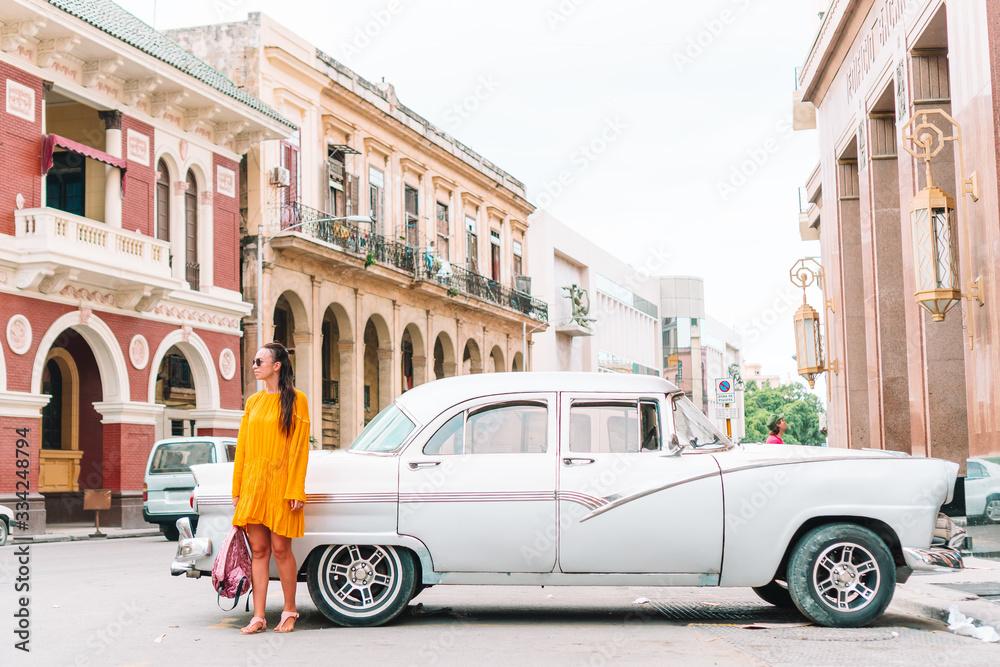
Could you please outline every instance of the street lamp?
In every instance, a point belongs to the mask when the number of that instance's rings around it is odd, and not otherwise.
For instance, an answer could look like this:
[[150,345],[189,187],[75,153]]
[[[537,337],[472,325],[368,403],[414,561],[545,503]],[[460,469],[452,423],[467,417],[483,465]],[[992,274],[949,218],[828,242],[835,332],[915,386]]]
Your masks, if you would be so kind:
[[798,373],[808,381],[810,389],[814,388],[815,379],[818,374],[830,370],[839,373],[839,363],[835,359],[829,366],[825,365],[819,326],[819,313],[806,302],[805,289],[817,281],[823,290],[827,309],[834,310],[833,299],[826,300],[824,274],[821,264],[814,258],[804,258],[797,261],[790,270],[790,281],[803,289],[803,302],[793,317],[797,355]]
[[263,260],[262,255],[263,245],[282,234],[308,224],[327,222],[344,221],[358,223],[372,223],[371,216],[350,215],[351,216],[321,218],[314,220],[304,220],[291,225],[270,236],[265,237],[258,227],[257,242],[257,296],[256,300],[257,316],[257,350],[263,346],[263,278]]
[[[971,255],[969,251],[969,236],[967,224],[963,225],[962,233],[966,258],[967,294],[961,292],[960,257],[955,202],[948,194],[934,185],[930,165],[931,159],[939,153],[947,141],[954,141],[958,148],[960,170],[964,165],[962,155],[961,132],[959,124],[945,111],[937,109],[918,113],[903,126],[904,149],[914,157],[925,161],[926,186],[910,202],[916,293],[916,302],[930,313],[934,322],[943,321],[948,311],[962,299],[975,300],[982,306],[982,278],[971,281]],[[978,199],[978,177],[974,174],[963,182],[963,194],[971,194],[974,200]],[[946,135],[941,129],[927,120],[928,116],[940,116],[951,125],[953,134]],[[969,345],[972,350],[975,333],[975,320],[969,312]],[[963,222],[967,222],[967,217],[963,206]]]

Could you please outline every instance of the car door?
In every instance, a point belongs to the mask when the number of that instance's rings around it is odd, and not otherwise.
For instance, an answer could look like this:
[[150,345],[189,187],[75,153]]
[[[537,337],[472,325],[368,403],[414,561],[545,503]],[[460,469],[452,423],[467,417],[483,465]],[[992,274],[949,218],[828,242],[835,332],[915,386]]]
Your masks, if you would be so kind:
[[673,427],[665,395],[592,395],[563,393],[560,400],[560,449],[558,467],[559,570],[569,573],[720,573],[721,564],[723,520],[721,476],[717,461],[710,455],[671,455],[668,446]]
[[398,532],[418,538],[427,546],[437,572],[551,572],[555,565],[556,393],[532,393],[477,399],[448,410],[433,421],[400,456]]

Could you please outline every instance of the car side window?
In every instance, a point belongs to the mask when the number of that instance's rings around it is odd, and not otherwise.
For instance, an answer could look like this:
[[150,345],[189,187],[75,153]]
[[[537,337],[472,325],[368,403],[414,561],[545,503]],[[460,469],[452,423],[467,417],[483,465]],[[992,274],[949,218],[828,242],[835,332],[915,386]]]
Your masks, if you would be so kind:
[[[634,453],[640,451],[639,430],[639,404],[634,401],[629,402],[599,402],[573,403],[570,410],[569,447],[570,452],[589,453]],[[652,436],[658,440],[658,436]]]
[[985,478],[986,476],[983,466],[975,462],[967,461],[967,479],[978,479]]
[[548,412],[545,403],[519,402],[491,406],[474,410],[465,411],[454,416],[434,433],[423,448],[423,453],[430,455],[534,453],[544,453],[547,449]]

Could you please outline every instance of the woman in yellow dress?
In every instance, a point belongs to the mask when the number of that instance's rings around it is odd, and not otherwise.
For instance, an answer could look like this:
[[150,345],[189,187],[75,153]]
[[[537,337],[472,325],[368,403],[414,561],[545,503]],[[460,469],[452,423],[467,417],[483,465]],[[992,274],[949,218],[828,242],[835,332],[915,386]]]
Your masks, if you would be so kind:
[[270,559],[273,553],[283,591],[284,607],[276,632],[291,632],[298,616],[295,599],[297,580],[297,570],[290,540],[304,535],[305,476],[308,458],[309,416],[306,396],[294,388],[289,353],[281,343],[272,342],[259,349],[252,364],[255,377],[264,383],[264,389],[248,398],[239,431],[233,478],[234,525],[246,528],[252,554],[252,580],[254,615],[249,624],[240,630],[246,635],[266,630],[265,609]]

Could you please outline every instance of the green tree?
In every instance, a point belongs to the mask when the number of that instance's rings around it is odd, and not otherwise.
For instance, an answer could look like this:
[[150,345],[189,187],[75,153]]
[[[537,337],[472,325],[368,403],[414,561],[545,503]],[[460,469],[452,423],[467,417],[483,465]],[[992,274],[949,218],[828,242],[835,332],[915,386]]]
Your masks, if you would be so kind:
[[825,442],[826,438],[819,430],[819,416],[824,410],[819,398],[810,392],[801,384],[782,385],[776,388],[768,387],[760,388],[753,380],[746,386],[744,394],[745,433],[744,442],[764,442],[769,434],[766,424],[768,416],[773,413],[783,414],[788,426],[782,440],[787,443],[819,446]]

